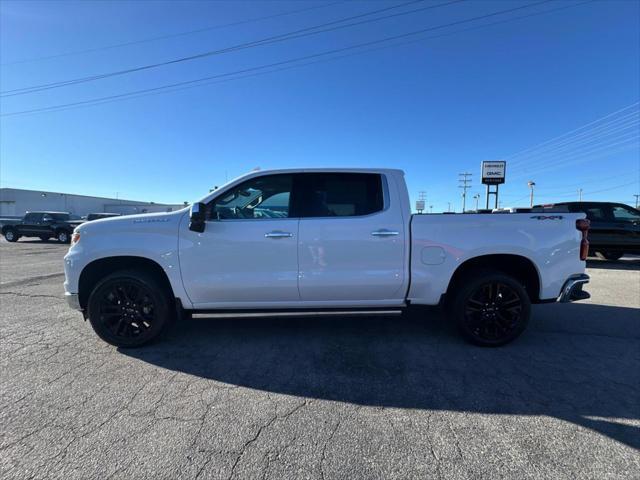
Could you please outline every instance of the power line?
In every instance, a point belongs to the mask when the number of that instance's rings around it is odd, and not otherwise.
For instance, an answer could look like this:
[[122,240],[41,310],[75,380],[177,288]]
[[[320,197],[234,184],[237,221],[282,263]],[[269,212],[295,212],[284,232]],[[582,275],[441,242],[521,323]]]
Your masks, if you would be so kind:
[[504,156],[502,157],[508,160],[520,155],[528,151],[539,148],[539,147],[557,140],[562,138],[573,133],[581,130],[588,126],[592,125],[621,112],[635,106],[640,105],[640,100],[633,103],[593,121],[579,127],[563,134],[559,136],[543,142],[537,145],[532,146],[508,156]]
[[8,90],[0,92],[1,96],[6,97],[28,94],[46,90],[104,79],[147,70],[208,57],[295,39],[378,21],[440,7],[462,2],[468,0],[453,0],[412,10],[359,21],[343,25],[336,25],[347,21],[407,6],[411,4],[420,3],[427,0],[412,0],[398,5],[387,7],[313,26],[249,42],[238,44],[233,46],[178,58],[167,61],[150,64],[112,72],[34,86]]
[[559,152],[551,157],[541,157],[541,160],[546,158],[546,160],[540,161],[537,159],[533,159],[531,164],[514,168],[514,173],[519,174],[523,172],[539,171],[544,170],[549,167],[556,167],[561,166],[562,162],[566,162],[569,159],[580,157],[605,149],[635,141],[640,137],[638,134],[633,133],[615,137],[603,142],[591,145],[583,145],[578,148],[564,152]]
[[[247,73],[316,58],[324,56],[387,42],[417,35],[431,31],[503,14],[537,5],[541,3],[546,3],[551,0],[545,1],[502,10],[479,16],[423,29],[381,39],[362,43],[278,62],[221,74],[204,77],[197,79],[124,93],[63,104],[2,114],[3,117],[67,109],[80,106],[107,103],[121,99],[139,97],[151,94],[166,93],[167,90],[174,91],[195,86],[202,86],[205,81],[240,75],[240,77],[228,78],[220,82],[294,68],[303,65],[295,65],[265,72],[242,75]],[[570,6],[564,6],[559,8],[544,11],[482,25],[421,39],[422,40],[436,38],[509,21],[568,8]],[[322,61],[332,60],[367,52],[363,51],[328,59]],[[594,2],[594,0],[589,0],[571,5],[576,6]],[[369,51],[377,50],[384,47],[366,50]],[[307,65],[318,62],[307,62]],[[193,85],[198,83],[202,85]]]
[[580,134],[569,137],[563,141],[550,144],[545,147],[529,153],[525,154],[511,163],[511,166],[521,167],[527,159],[544,157],[555,152],[565,150],[576,144],[589,142],[599,138],[604,138],[608,135],[610,135],[633,128],[638,126],[640,117],[639,112],[633,112],[625,116],[584,132]]
[[[585,162],[602,158],[607,158],[614,154],[630,150],[634,150],[638,148],[637,142],[639,138],[629,138],[624,141],[601,146],[593,150],[580,153],[576,155],[570,155],[563,157],[559,157],[556,161],[549,165],[542,166],[541,168],[532,168],[511,178],[523,178],[528,176],[532,173],[539,173],[553,171],[558,169]],[[619,145],[623,145],[614,150],[609,149]],[[634,142],[631,144],[628,142]]]
[[3,63],[0,64],[2,66],[6,66],[30,63],[96,52],[106,50],[119,48],[168,39],[191,35],[208,31],[222,29],[287,16],[319,9],[325,8],[346,2],[346,0],[340,0],[329,3],[325,3],[309,7],[292,10],[270,15],[221,24],[170,34],[161,35],[153,37],[108,45],[86,49],[72,51],[51,55]]

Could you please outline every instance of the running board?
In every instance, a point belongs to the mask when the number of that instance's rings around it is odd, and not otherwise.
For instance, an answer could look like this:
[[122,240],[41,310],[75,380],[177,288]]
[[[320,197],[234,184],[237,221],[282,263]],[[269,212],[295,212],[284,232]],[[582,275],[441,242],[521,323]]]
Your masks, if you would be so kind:
[[196,311],[191,311],[192,318],[261,318],[288,317],[308,317],[331,316],[393,316],[402,314],[402,309],[387,309],[385,310],[320,310],[312,311],[308,310],[302,311],[293,311],[289,310],[281,311],[257,311],[249,312],[245,311],[233,312],[220,312],[210,311],[205,313]]

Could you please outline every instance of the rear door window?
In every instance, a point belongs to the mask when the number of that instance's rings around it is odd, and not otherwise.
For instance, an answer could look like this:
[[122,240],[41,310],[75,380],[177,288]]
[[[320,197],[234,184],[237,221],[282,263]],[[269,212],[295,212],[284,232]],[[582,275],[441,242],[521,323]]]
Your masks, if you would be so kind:
[[28,223],[36,223],[41,221],[43,215],[39,213],[27,213],[25,216],[24,221]]
[[383,210],[384,206],[384,199],[381,175],[365,173],[305,173],[298,176],[297,183],[297,192],[296,196],[299,200],[296,206],[297,213],[302,217],[347,217],[368,215]]
[[588,206],[583,210],[586,214],[588,219],[592,221],[606,221],[606,213],[604,208],[599,206]]

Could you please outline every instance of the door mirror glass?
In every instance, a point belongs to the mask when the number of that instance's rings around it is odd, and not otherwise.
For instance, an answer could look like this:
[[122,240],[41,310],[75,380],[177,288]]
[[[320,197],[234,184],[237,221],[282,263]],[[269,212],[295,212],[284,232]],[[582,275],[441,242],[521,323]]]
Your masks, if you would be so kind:
[[191,207],[190,211],[190,215],[189,230],[201,233],[205,231],[206,211],[206,205],[203,203],[194,203]]

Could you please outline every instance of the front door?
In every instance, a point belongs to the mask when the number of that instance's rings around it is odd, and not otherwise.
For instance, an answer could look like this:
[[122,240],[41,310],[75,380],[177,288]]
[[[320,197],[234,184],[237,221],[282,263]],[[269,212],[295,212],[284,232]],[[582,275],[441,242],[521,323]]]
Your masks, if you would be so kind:
[[297,281],[298,273],[297,245],[299,220],[290,216],[290,203],[292,199],[293,175],[279,174],[254,177],[221,193],[208,206],[208,218],[204,232],[199,233],[188,230],[188,222],[183,222],[180,241],[180,262],[183,281],[187,293],[196,308],[254,308],[284,305],[299,301]]
[[404,301],[407,285],[405,266],[406,230],[399,198],[389,198],[385,175],[368,173],[306,173],[299,176],[298,187],[301,213],[298,248],[300,269],[299,286],[301,300],[310,303],[359,306],[390,305],[400,304]]
[[640,251],[640,212],[625,205],[612,205],[611,210],[614,227],[618,241],[617,243],[622,251],[626,250],[629,253]]

